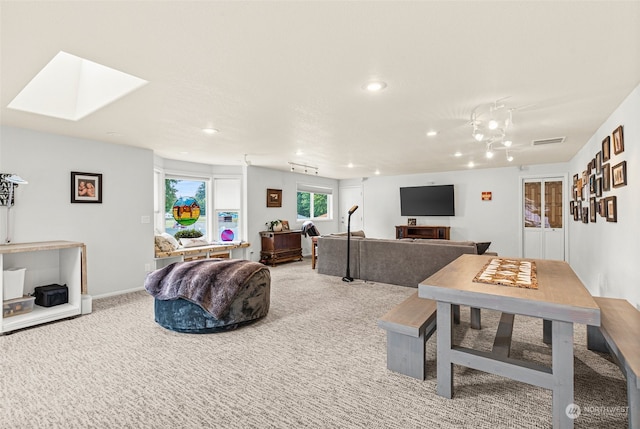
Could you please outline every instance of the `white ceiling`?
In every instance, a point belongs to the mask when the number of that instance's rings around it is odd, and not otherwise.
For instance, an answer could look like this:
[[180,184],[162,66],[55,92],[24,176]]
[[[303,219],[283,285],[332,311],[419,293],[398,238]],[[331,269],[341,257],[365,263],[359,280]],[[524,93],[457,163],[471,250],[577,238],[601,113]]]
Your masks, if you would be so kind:
[[[354,1],[297,2],[143,1],[1,1],[1,123],[5,125],[152,149],[161,157],[205,163],[240,165],[246,159],[253,165],[289,170],[288,161],[318,167],[320,177],[344,178],[405,174],[466,169],[471,159],[479,169],[509,165],[501,153],[491,160],[484,159],[485,146],[471,137],[470,114],[475,106],[501,99],[513,109],[513,164],[522,165],[568,161],[640,82],[640,1],[497,1],[444,2]],[[149,84],[76,122],[8,109],[7,105],[60,50],[148,80]],[[361,86],[374,78],[387,82],[387,88],[378,94],[366,93]],[[566,136],[565,143],[532,147],[531,140]],[[212,137],[201,132],[207,126],[221,131]],[[431,128],[440,131],[436,137],[425,136]]]

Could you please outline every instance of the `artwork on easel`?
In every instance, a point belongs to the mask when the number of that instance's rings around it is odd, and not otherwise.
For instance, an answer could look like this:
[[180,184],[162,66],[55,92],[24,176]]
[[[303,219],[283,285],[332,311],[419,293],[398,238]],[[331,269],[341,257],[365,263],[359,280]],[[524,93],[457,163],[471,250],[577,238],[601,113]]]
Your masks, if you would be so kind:
[[[10,191],[11,183],[4,180],[4,178],[13,175],[10,173],[0,173],[0,206],[9,206],[8,202]],[[15,200],[15,192],[11,199]],[[12,201],[11,204],[12,205],[16,202]]]

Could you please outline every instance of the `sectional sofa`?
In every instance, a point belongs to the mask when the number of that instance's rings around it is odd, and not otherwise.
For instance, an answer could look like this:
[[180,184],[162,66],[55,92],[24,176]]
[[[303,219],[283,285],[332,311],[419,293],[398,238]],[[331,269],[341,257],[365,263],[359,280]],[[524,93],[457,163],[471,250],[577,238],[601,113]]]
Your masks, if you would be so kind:
[[[478,243],[467,241],[433,240],[417,239],[385,239],[365,238],[363,233],[350,238],[350,273],[351,277],[368,281],[415,287],[421,282],[463,254],[475,254],[484,253],[489,243]],[[318,273],[336,276],[344,276],[346,272],[347,244],[346,236],[329,235],[318,237],[318,259],[317,263]]]

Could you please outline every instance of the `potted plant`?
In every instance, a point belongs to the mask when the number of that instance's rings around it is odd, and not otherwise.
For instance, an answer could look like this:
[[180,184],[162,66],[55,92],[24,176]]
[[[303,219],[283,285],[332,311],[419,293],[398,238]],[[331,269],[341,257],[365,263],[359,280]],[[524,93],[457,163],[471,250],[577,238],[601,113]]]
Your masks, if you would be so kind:
[[194,229],[184,229],[186,230],[181,230],[175,233],[174,237],[179,240],[181,238],[198,238],[203,236],[202,232],[199,231]]
[[265,223],[265,227],[266,226],[268,231],[272,231],[277,232],[282,230],[282,221],[278,219],[277,220],[273,220]]

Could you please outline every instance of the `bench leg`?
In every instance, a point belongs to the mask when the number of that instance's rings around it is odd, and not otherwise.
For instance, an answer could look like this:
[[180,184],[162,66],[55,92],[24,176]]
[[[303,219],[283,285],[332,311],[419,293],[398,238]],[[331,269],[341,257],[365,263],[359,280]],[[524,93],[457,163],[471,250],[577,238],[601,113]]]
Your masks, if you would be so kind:
[[627,385],[628,407],[628,411],[629,429],[640,428],[640,381],[630,369],[627,369]]
[[418,379],[425,380],[426,368],[425,343],[435,331],[437,321],[433,320],[419,337],[415,337],[391,331],[387,331],[387,368],[392,371]]
[[425,368],[426,364],[425,351],[425,339],[424,334],[418,337],[401,334],[396,332],[387,331],[387,368],[392,371],[396,372],[421,380],[425,380]]
[[601,352],[605,353],[609,353],[606,343],[606,341],[599,328],[600,327],[587,325],[587,347],[589,350]]

